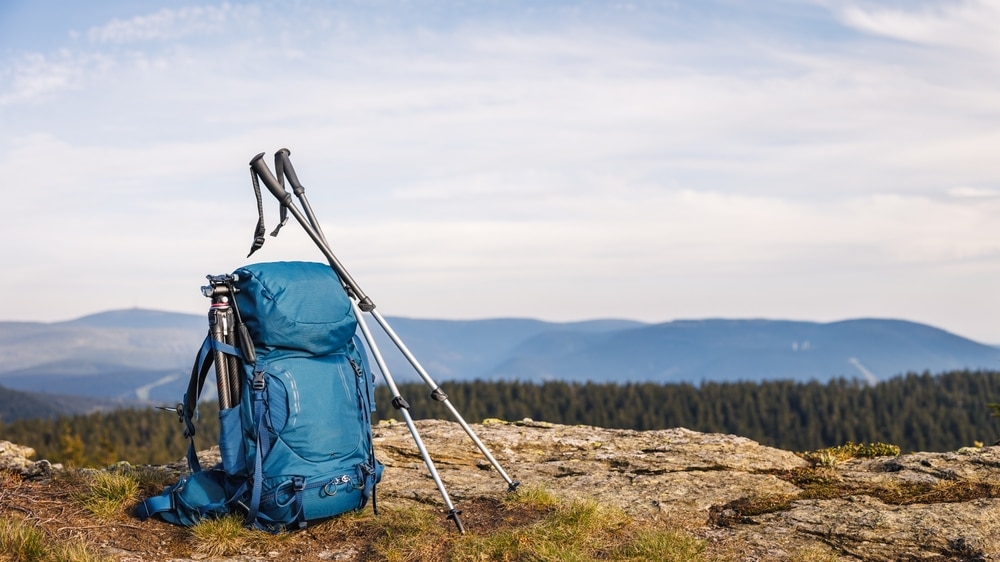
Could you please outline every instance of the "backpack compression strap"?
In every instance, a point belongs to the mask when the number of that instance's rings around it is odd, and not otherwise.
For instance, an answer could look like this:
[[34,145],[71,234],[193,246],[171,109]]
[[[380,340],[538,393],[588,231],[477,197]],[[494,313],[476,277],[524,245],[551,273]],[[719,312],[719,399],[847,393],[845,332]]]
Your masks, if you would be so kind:
[[207,518],[215,517],[229,513],[228,500],[225,489],[225,473],[220,470],[206,470],[183,478],[175,484],[167,488],[159,495],[147,498],[136,506],[135,515],[143,521],[157,514],[167,522],[187,526],[192,526]]
[[263,459],[267,457],[270,449],[270,436],[266,425],[268,416],[264,414],[267,408],[266,399],[266,381],[263,370],[255,369],[252,384],[254,423],[256,438],[254,469],[250,503],[246,520],[246,525],[256,524],[259,510],[263,483]]

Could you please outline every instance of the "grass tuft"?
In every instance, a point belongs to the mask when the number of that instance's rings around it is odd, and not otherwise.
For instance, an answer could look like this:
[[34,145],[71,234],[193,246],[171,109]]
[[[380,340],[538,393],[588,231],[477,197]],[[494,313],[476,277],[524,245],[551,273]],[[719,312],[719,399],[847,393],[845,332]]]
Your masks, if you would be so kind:
[[100,519],[111,519],[124,514],[126,507],[135,501],[139,492],[139,484],[130,474],[99,471],[91,474],[87,479],[83,490],[73,495],[76,501],[87,510]]
[[42,531],[23,520],[7,516],[0,517],[0,556],[0,560],[8,561],[39,562],[45,560],[48,555],[49,550],[46,546],[46,538]]
[[687,534],[677,531],[653,529],[639,529],[624,544],[619,547],[617,559],[621,560],[638,561],[656,560],[664,562],[689,562],[701,560],[705,547],[705,543]]
[[504,499],[505,504],[509,506],[519,506],[530,509],[537,510],[547,510],[554,509],[559,503],[558,498],[543,488],[537,487],[529,487],[525,488],[519,488],[515,493],[507,495]]
[[591,500],[583,500],[559,504],[550,512],[537,521],[522,527],[509,528],[483,535],[470,534],[455,543],[450,559],[456,561],[505,561],[542,560],[554,562],[577,562],[603,560],[622,561],[658,560],[668,562],[699,561],[705,544],[681,532],[662,529],[634,522],[622,511]]
[[399,509],[382,507],[379,511],[379,515],[370,519],[374,538],[372,548],[375,552],[389,562],[405,562],[427,560],[444,560],[447,547],[451,538],[448,533],[454,528],[443,525],[439,516],[429,510],[420,508]]
[[901,449],[895,445],[879,442],[857,444],[850,442],[841,445],[810,452],[798,453],[801,457],[807,460],[815,466],[826,467],[831,467],[841,462],[855,458],[872,458],[886,456],[897,456],[901,453]]
[[128,465],[126,466],[119,466],[114,472],[122,474],[126,474],[133,478],[137,483],[141,497],[159,494],[167,487],[176,483],[178,479],[178,475],[170,471],[164,470],[149,466],[138,466]]
[[40,528],[23,519],[7,516],[0,516],[0,562],[109,562],[108,558],[92,553],[85,543],[75,542],[55,542],[50,540]]
[[249,529],[244,526],[244,518],[238,515],[231,515],[214,519],[207,519],[190,528],[195,551],[212,556],[228,556],[267,548],[285,539],[288,535],[284,533],[275,535],[259,530]]

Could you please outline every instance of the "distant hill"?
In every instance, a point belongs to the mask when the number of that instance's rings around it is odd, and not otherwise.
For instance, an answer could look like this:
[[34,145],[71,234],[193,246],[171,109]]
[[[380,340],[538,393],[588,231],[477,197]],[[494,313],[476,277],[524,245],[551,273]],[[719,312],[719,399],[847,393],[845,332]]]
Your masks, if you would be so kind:
[[205,331],[206,318],[201,316],[144,309],[134,308],[97,313],[62,323],[64,325],[97,328],[113,328],[145,330],[149,329],[174,329],[188,331]]
[[206,321],[200,316],[139,309],[129,309],[86,316],[72,321],[49,323],[27,322],[0,322],[0,385],[21,391],[52,392],[129,400],[142,400],[174,402],[181,396],[195,354],[207,330]]
[[[558,380],[609,382],[642,381],[658,382],[749,381],[782,379],[826,381],[837,376],[874,382],[908,372],[939,372],[958,369],[997,369],[1000,365],[1000,350],[924,324],[890,319],[858,319],[827,323],[750,319],[685,320],[654,324],[615,319],[560,323],[526,319],[438,320],[389,317],[388,322],[437,383],[464,379],[537,381]],[[23,391],[50,391],[124,400],[174,404],[182,397],[193,360],[207,330],[205,316],[138,309],[103,312],[63,323],[0,322],[0,386]],[[373,320],[367,318],[397,384],[420,380]]]
[[967,368],[995,369],[1000,367],[1000,350],[926,325],[899,320],[861,319],[827,323],[757,320],[708,319],[670,322],[600,334],[550,332],[525,342],[510,353],[508,360],[491,371],[492,378],[514,377],[531,380],[567,379],[579,373],[594,373],[598,381],[613,373],[618,380],[666,382],[755,381],[781,379],[826,381],[835,377],[856,378],[872,383],[908,372],[937,372]]
[[7,423],[22,419],[53,418],[62,415],[89,414],[98,411],[118,408],[129,404],[125,402],[116,400],[56,394],[16,391],[0,386],[0,421]]

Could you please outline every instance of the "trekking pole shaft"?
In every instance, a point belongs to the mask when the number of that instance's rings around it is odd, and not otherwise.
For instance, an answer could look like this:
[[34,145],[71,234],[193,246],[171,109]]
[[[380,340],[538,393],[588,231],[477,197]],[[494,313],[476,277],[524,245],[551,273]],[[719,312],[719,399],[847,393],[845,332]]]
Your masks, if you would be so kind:
[[371,332],[358,308],[358,304],[351,300],[351,304],[358,321],[358,325],[366,342],[393,397],[393,404],[401,413],[417,448],[425,463],[445,503],[456,522],[460,532],[464,533],[464,528],[453,504],[430,456],[417,430],[404,400],[400,400],[401,396],[398,388]]
[[446,491],[440,476],[436,470],[424,444],[417,431],[413,420],[408,410],[404,408],[399,410],[410,432],[415,444],[431,474],[433,480],[441,493],[450,513],[455,520],[460,532],[464,534],[464,529],[460,520],[454,514],[458,513]]
[[252,169],[277,199],[281,205],[287,208],[318,247],[327,259],[329,263],[345,285],[351,290],[358,299],[360,308],[365,311],[374,310],[374,304],[350,275],[329,248],[323,236],[311,223],[303,213],[295,204],[291,194],[285,191],[262,159],[264,153],[260,153],[249,163]]
[[386,334],[393,342],[423,380],[433,389],[432,396],[437,400],[443,402],[456,420],[490,463],[498,472],[507,483],[512,492],[519,485],[504,470],[475,432],[468,424],[411,352],[404,343],[377,310],[368,311],[380,325]]

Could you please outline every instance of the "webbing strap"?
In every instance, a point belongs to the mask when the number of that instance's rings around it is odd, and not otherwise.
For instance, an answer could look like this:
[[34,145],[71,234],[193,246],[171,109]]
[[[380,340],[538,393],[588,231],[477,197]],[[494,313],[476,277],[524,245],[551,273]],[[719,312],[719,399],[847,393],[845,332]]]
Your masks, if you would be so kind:
[[196,357],[191,373],[188,387],[180,414],[182,420],[185,425],[184,436],[189,438],[189,446],[186,456],[190,470],[194,472],[201,472],[201,467],[197,455],[194,439],[196,431],[194,423],[197,416],[197,406],[201,390],[212,362],[211,355],[212,347],[211,343],[212,339],[209,334],[204,341]]
[[[258,220],[254,234],[254,240],[247,258],[262,247],[265,241],[264,235],[266,231],[264,222],[263,205],[258,175],[252,168],[251,171],[251,177],[258,210]],[[279,223],[276,227],[269,235],[275,238],[283,226],[287,223],[288,217],[288,210],[283,203],[280,207],[280,218]],[[279,173],[278,177],[283,179],[282,173]]]
[[293,488],[295,492],[294,500],[297,511],[293,521],[297,523],[298,528],[304,528],[308,525],[305,520],[304,507],[303,499],[304,499],[305,478],[296,475],[293,479]]
[[240,352],[235,346],[216,340],[209,334],[205,339],[196,357],[190,377],[187,391],[184,396],[184,403],[182,408],[181,417],[185,427],[184,434],[190,441],[186,457],[190,468],[192,472],[201,472],[201,467],[196,452],[194,438],[196,431],[194,423],[197,417],[197,407],[203,387],[209,371],[214,362],[214,352],[218,351],[230,355],[241,357]]
[[263,483],[263,472],[262,468],[263,460],[268,454],[270,446],[269,433],[266,425],[266,383],[263,372],[258,370],[254,372],[253,389],[254,423],[256,434],[256,442],[252,489],[250,503],[246,520],[247,525],[253,525],[258,517]]
[[258,176],[252,168],[251,170],[251,177],[257,204],[258,214],[258,220],[254,234],[254,239],[250,251],[247,256],[248,257],[262,247],[265,241],[264,235],[266,231],[264,222],[263,205]]
[[160,495],[147,498],[136,507],[136,514],[142,522],[154,515],[166,511],[174,510],[173,494],[169,492]]

